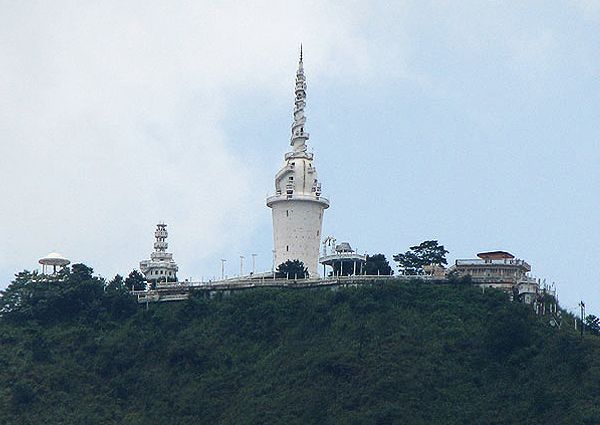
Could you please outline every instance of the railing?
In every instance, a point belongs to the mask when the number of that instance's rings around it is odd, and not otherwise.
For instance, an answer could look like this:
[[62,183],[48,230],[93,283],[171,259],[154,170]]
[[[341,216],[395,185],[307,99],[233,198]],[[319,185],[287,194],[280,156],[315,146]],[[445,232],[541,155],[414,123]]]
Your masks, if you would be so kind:
[[342,252],[338,253],[325,255],[319,258],[319,263],[324,263],[333,260],[345,260],[345,259],[357,261],[366,261],[366,255],[362,255],[354,252]]
[[512,265],[517,265],[528,264],[524,260],[516,259],[495,260],[473,259],[456,259],[456,265],[473,265],[492,264],[505,265],[503,264]]
[[517,290],[519,295],[526,293],[531,293],[535,294],[538,292],[538,288],[539,289],[537,284],[530,283],[527,283],[523,284],[518,284],[517,286]]
[[172,254],[169,254],[170,258],[153,259],[149,260],[144,260],[140,262],[140,264],[149,265],[154,265],[162,267],[171,267],[176,263],[174,263],[172,258]]
[[[276,278],[272,279],[258,278],[237,278],[224,280],[203,282],[170,282],[158,284],[156,289],[150,290],[132,291],[133,295],[137,297],[139,303],[177,301],[187,299],[192,291],[221,292],[245,290],[256,288],[304,288],[367,285],[393,281],[400,282],[405,282],[417,279],[423,281],[442,282],[439,277],[430,275],[361,275],[357,276],[340,276],[317,279],[312,278],[304,279],[296,279]],[[520,293],[534,293],[543,291],[534,279],[521,280],[484,278],[477,279],[473,278],[473,285],[487,285],[491,284],[500,288],[510,289],[517,285]],[[544,290],[552,295],[551,290]]]
[[213,292],[243,290],[255,288],[298,288],[327,287],[366,284],[390,280],[407,281],[415,278],[425,280],[435,280],[430,276],[405,276],[370,275],[366,276],[343,276],[318,279],[288,279],[284,278],[268,279],[231,279],[219,281],[199,282],[181,282],[161,284],[152,290],[142,290],[132,291],[133,295],[137,297],[139,303],[183,300],[188,298],[191,291],[195,290]]
[[288,194],[273,195],[268,197],[266,201],[268,205],[274,202],[282,200],[290,200],[311,201],[318,201],[325,204],[329,207],[329,201],[327,198],[317,195],[309,195],[295,194],[295,193],[290,195]]
[[505,265],[512,266],[520,266],[524,267],[529,270],[531,269],[529,264],[523,260],[517,259],[495,260],[473,259],[460,259],[455,261],[456,266],[493,266],[501,266]]

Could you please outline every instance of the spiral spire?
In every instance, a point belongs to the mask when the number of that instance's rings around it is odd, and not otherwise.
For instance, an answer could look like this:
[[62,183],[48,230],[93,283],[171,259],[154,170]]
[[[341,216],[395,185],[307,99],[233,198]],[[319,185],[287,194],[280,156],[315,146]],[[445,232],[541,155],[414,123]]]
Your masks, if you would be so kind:
[[294,120],[292,126],[291,145],[295,153],[306,152],[307,149],[306,142],[309,138],[309,134],[305,130],[306,118],[304,114],[304,109],[306,105],[306,82],[303,65],[303,57],[302,44],[300,47],[300,55],[298,69],[296,74],[295,93],[295,105],[293,113]]

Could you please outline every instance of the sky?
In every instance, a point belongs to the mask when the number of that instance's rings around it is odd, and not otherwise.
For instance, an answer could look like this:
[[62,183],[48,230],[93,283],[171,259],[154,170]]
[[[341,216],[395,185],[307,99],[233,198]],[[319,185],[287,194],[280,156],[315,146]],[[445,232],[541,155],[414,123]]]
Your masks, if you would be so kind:
[[574,311],[580,299],[585,301],[589,312],[600,315],[600,227],[598,217],[600,201],[600,0],[518,1],[254,1],[0,1],[0,230],[4,240],[0,247],[0,289],[20,270],[38,268],[37,260],[52,250],[93,267],[101,276],[126,275],[151,253],[156,222],[168,223],[170,249],[179,265],[179,278],[207,279],[219,276],[223,257],[228,275],[238,274],[241,254],[248,272],[255,253],[257,270],[271,270],[272,224],[265,197],[274,190],[274,178],[289,147],[294,81],[300,42],[304,47],[304,65],[308,83],[307,128],[320,180],[332,206],[325,213],[323,233],[351,243],[358,251],[391,256],[425,240],[436,239],[450,251],[449,262],[487,250],[506,250],[531,263],[533,276],[555,282],[562,305]]

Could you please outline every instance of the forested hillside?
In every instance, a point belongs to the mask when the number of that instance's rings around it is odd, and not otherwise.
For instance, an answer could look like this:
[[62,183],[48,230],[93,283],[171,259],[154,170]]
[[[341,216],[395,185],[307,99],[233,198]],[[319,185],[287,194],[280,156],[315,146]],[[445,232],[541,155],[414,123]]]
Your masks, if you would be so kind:
[[92,276],[90,269],[78,264],[58,282],[48,282],[23,272],[3,294],[0,324],[0,424],[448,424],[600,424],[600,344],[597,336],[578,336],[570,326],[550,327],[547,318],[536,317],[528,306],[508,302],[503,293],[482,290],[463,284],[393,283],[335,290],[254,290],[205,300],[199,293],[186,302],[137,306],[117,278],[109,284]]

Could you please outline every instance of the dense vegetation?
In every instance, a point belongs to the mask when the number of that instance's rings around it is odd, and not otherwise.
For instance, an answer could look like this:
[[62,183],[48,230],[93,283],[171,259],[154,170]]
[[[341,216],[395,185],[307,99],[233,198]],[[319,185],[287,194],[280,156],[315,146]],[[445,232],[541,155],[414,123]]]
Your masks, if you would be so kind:
[[185,302],[138,307],[124,289],[121,278],[107,283],[91,275],[91,270],[79,264],[55,282],[49,282],[28,273],[21,273],[3,296],[0,323],[0,423],[5,424],[509,424],[600,424],[600,337],[590,335],[581,338],[565,323],[561,328],[548,326],[548,317],[537,318],[528,306],[507,302],[502,292],[482,291],[464,284],[381,283],[366,287],[331,290],[255,290],[208,299],[199,294]]

